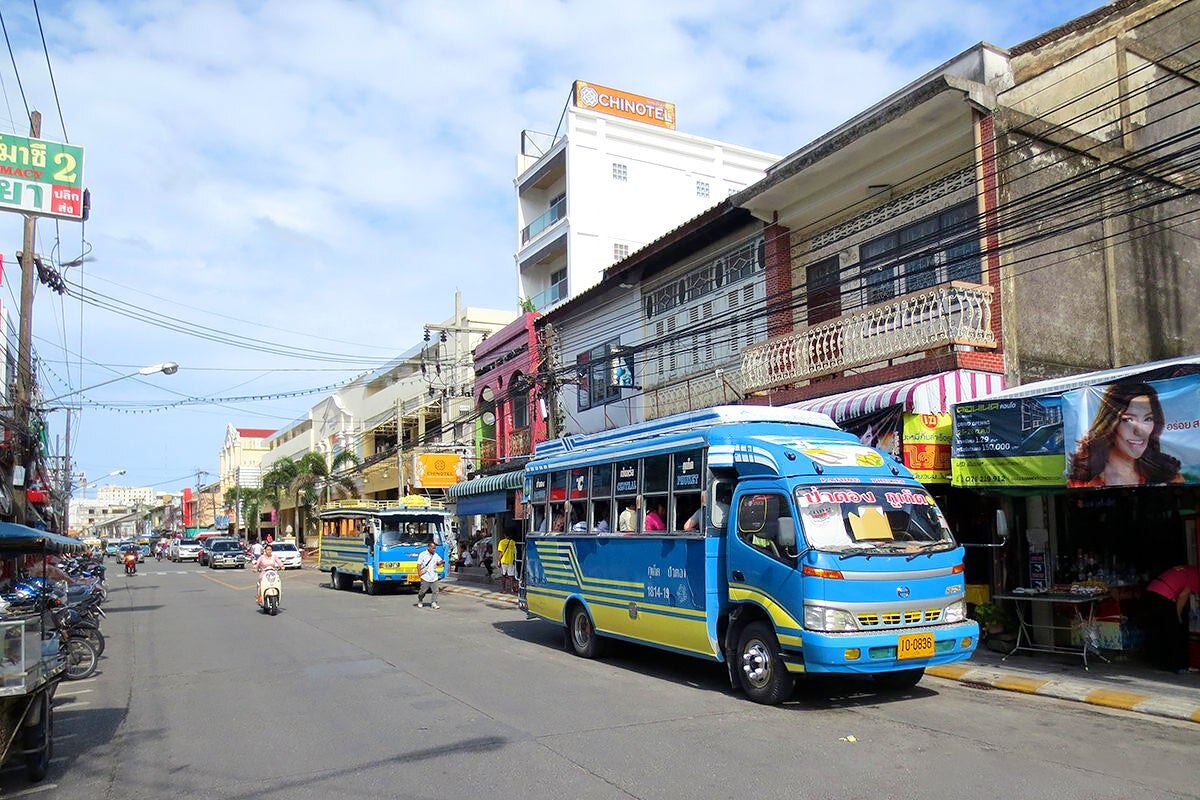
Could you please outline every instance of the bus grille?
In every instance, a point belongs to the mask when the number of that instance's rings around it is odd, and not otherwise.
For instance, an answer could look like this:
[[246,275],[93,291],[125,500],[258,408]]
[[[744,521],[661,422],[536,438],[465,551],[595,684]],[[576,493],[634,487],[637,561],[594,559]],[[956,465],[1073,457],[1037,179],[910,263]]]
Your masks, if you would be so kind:
[[928,609],[924,610],[915,610],[859,613],[857,617],[859,628],[900,627],[922,625],[937,622],[942,618],[943,609]]

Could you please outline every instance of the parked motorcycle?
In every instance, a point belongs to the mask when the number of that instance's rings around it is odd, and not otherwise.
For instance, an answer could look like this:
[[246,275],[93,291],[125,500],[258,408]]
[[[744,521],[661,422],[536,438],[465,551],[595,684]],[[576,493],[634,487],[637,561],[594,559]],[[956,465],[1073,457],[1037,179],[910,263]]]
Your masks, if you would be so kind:
[[272,616],[277,614],[281,597],[282,580],[277,570],[268,568],[260,572],[258,591],[260,608],[266,613]]

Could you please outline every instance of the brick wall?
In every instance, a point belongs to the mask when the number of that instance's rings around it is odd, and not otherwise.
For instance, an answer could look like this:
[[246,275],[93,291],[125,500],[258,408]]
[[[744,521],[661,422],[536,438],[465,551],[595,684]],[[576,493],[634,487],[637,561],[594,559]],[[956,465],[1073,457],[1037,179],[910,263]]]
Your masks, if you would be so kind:
[[771,309],[767,322],[767,333],[769,337],[790,333],[794,328],[792,305],[796,302],[793,293],[793,282],[791,256],[791,237],[789,228],[773,223],[765,227],[764,237],[765,263],[765,286],[767,307]]

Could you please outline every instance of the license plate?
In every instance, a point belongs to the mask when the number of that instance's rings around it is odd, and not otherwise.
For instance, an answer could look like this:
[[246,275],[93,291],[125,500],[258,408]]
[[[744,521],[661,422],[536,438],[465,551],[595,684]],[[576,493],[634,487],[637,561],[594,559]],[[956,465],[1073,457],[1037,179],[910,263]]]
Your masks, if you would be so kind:
[[897,652],[897,658],[901,660],[932,657],[935,653],[935,641],[933,632],[920,633],[900,635],[898,639]]
[[408,582],[413,583],[420,583],[421,579],[419,573],[412,573],[407,577]]

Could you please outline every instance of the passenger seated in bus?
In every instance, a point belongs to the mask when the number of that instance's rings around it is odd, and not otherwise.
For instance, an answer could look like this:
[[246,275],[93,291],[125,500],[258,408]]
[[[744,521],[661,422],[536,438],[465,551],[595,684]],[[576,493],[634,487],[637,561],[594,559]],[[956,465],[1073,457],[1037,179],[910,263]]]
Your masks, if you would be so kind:
[[608,519],[609,511],[606,503],[604,504],[596,504],[594,507],[594,530],[599,533],[608,533],[610,530]]
[[660,500],[651,500],[650,510],[645,516],[645,531],[650,532],[666,531],[665,518],[666,514],[665,509],[665,504]]
[[619,516],[618,523],[618,532],[634,532],[637,528],[637,502],[633,497],[622,502],[624,507]]
[[553,513],[551,528],[551,532],[563,532],[565,527],[565,519],[562,511],[556,509]]

